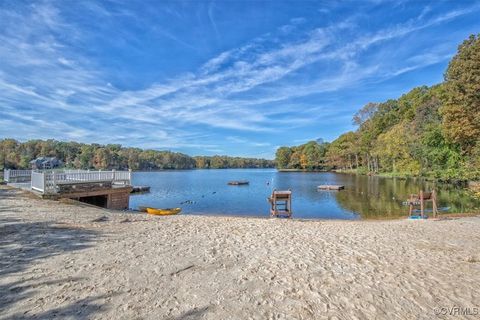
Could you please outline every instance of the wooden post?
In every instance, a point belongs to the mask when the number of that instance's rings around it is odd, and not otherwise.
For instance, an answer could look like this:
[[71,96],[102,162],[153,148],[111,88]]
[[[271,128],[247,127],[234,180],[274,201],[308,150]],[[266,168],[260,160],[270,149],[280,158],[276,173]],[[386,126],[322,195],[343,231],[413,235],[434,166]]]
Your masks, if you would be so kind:
[[278,215],[277,214],[276,198],[275,190],[276,191],[274,188],[273,196],[273,200],[274,212],[274,216]]
[[[291,218],[292,210],[292,198],[294,198],[290,195],[288,203],[288,206],[289,218]],[[291,189],[288,189],[288,191],[291,191]]]
[[52,180],[53,188],[55,191],[56,187],[56,175],[54,171],[51,172],[52,176]]
[[437,202],[436,193],[434,189],[432,192],[432,201],[433,213],[434,219],[437,215],[438,211],[436,200]]
[[420,193],[420,198],[421,212],[421,216],[423,219],[424,215],[424,201],[423,190],[421,190]]

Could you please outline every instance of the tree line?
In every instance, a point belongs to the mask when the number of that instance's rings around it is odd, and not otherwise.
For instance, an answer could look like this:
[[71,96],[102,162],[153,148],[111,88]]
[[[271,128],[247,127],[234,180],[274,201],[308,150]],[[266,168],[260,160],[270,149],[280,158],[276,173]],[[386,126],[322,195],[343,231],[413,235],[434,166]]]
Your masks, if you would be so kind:
[[271,160],[262,159],[254,158],[232,157],[226,156],[195,156],[194,158],[196,162],[196,168],[203,169],[209,169],[213,168],[217,169],[234,168],[275,168],[275,162]]
[[19,169],[29,169],[30,161],[40,156],[55,157],[63,161],[67,168],[86,169],[121,169],[144,170],[183,169],[206,168],[273,168],[275,163],[271,160],[222,156],[200,157],[194,157],[181,153],[168,151],[144,150],[139,148],[123,147],[118,144],[109,144],[105,145],[95,144],[87,144],[75,142],[67,142],[52,140],[33,140],[22,142],[12,139],[2,139],[0,143],[0,168]]
[[278,169],[292,169],[315,170],[324,170],[329,168],[325,158],[329,144],[322,141],[311,141],[300,146],[288,147],[280,147],[276,153],[276,163]]
[[357,130],[345,133],[330,143],[320,144],[314,141],[295,147],[282,147],[277,150],[276,159],[279,168],[306,169],[339,169],[367,173],[389,173],[395,175],[424,176],[447,179],[480,179],[480,35],[472,35],[459,46],[457,53],[449,63],[442,83],[430,87],[424,86],[416,88],[398,98],[379,103],[368,103],[354,115],[353,121],[357,126]]

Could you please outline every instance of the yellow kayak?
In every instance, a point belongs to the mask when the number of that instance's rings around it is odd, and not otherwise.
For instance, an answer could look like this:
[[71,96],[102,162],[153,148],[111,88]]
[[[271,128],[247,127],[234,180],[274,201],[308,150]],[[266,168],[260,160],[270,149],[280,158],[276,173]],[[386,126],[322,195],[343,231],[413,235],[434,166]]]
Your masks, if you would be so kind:
[[181,212],[181,208],[167,208],[163,209],[149,208],[147,206],[146,210],[148,214],[157,215],[175,215]]

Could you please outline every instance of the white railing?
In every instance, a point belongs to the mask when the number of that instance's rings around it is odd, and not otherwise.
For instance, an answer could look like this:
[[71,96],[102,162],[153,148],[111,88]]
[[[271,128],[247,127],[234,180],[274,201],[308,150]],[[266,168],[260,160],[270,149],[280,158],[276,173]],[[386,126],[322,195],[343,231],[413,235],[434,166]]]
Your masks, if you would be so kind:
[[33,171],[31,174],[31,189],[42,192],[45,192],[45,173],[43,172],[37,172]]
[[106,182],[110,182],[113,184],[118,184],[131,185],[131,171],[96,171],[74,170],[67,170],[63,171],[37,171],[32,172],[31,187],[33,189],[45,193],[57,193],[59,185],[64,185],[86,183]]
[[4,169],[4,181],[9,182],[16,182],[17,180],[28,181],[31,175],[32,171],[33,170],[20,170]]

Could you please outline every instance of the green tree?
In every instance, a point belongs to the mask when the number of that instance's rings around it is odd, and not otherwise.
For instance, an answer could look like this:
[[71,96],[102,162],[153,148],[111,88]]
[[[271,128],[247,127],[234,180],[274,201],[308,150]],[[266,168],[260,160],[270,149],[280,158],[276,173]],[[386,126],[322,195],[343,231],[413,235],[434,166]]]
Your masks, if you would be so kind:
[[304,146],[302,154],[304,156],[306,164],[302,167],[305,169],[305,168],[311,170],[315,169],[319,169],[323,167],[324,157],[324,149],[320,147],[320,146],[317,142],[313,141],[311,141]]
[[358,135],[353,132],[348,132],[341,135],[329,145],[325,158],[328,165],[335,168],[349,169],[353,169],[354,167],[358,167],[359,163],[358,146]]
[[420,165],[417,160],[413,159],[410,152],[411,139],[411,135],[406,124],[405,123],[401,123],[394,126],[388,131],[379,135],[376,147],[373,152],[387,167],[390,170],[394,173],[402,172],[411,174],[418,175],[420,170]]
[[292,154],[290,158],[290,161],[288,165],[288,168],[293,169],[297,169],[301,168],[300,161],[301,152],[300,151],[298,148],[293,148],[292,150]]
[[443,117],[443,128],[449,140],[460,145],[464,152],[468,152],[478,144],[480,137],[480,36],[472,35],[460,45],[457,53],[450,62],[445,75],[445,103],[441,110]]
[[280,147],[276,152],[276,160],[277,168],[284,169],[284,168],[288,168],[290,161],[291,156],[292,154],[292,150],[288,147]]

